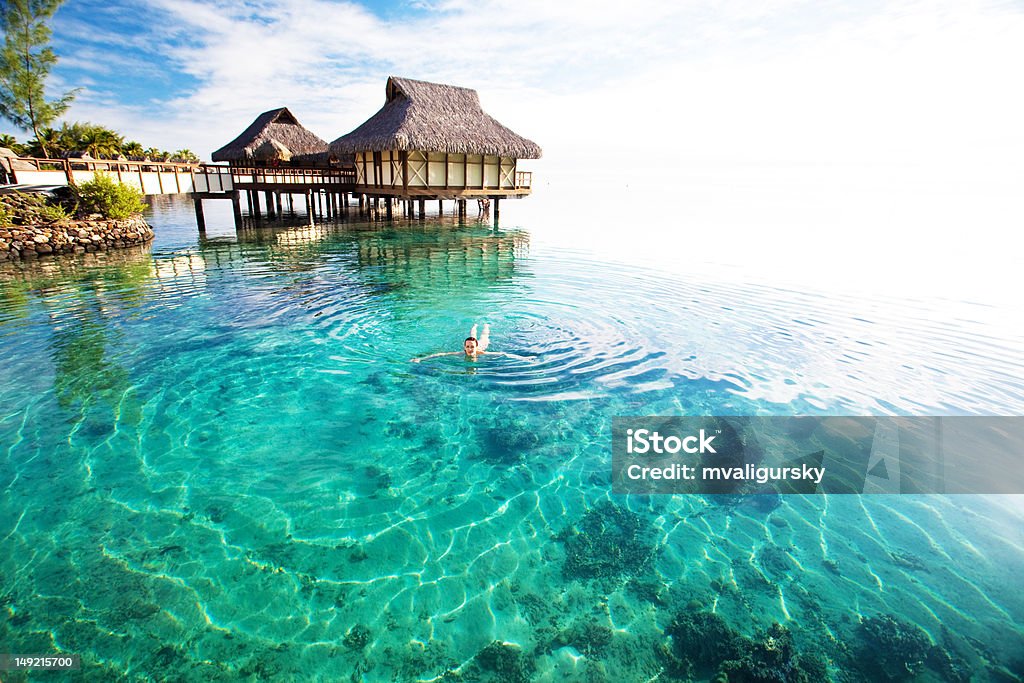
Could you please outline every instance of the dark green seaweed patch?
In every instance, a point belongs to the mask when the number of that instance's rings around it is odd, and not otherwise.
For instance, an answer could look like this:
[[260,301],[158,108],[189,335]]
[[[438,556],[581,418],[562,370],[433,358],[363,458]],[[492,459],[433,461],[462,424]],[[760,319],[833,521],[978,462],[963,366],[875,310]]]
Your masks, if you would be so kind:
[[554,649],[565,646],[571,646],[579,652],[590,657],[599,657],[604,655],[613,638],[613,632],[609,627],[589,621],[579,620],[557,634],[551,644]]
[[603,501],[587,512],[575,523],[563,530],[556,538],[565,544],[566,557],[563,567],[563,575],[568,578],[604,578],[639,574],[649,567],[657,551],[653,542],[654,528],[638,515],[608,501]]
[[366,647],[371,642],[372,634],[369,628],[361,624],[357,624],[348,631],[343,639],[343,643],[348,649],[355,650],[360,650]]
[[667,671],[675,677],[683,678],[714,673],[714,680],[732,683],[815,683],[829,680],[825,664],[816,657],[797,652],[788,629],[776,623],[754,638],[746,638],[730,627],[720,615],[703,611],[684,611],[677,615],[665,632],[671,639],[671,647],[663,650]]
[[816,683],[829,680],[824,663],[818,657],[797,653],[789,630],[775,622],[765,632],[755,639],[743,639],[742,653],[739,658],[723,662],[719,669],[719,676],[724,673],[730,683]]
[[970,680],[970,675],[964,662],[939,646],[933,644],[929,636],[919,627],[888,613],[864,619],[858,627],[859,642],[857,649],[858,656],[855,665],[865,674],[875,680],[888,681],[901,681],[910,680],[921,674],[927,669],[940,674],[944,680],[956,682]]
[[495,683],[527,683],[531,677],[534,663],[532,659],[525,657],[521,649],[515,645],[498,641],[493,641],[479,652],[474,658],[471,669],[467,673],[467,680],[477,680]]
[[714,669],[721,661],[738,657],[742,649],[742,638],[725,621],[719,614],[703,611],[687,611],[677,615],[665,632],[671,639],[671,653],[678,662],[676,669],[681,669],[684,675],[689,675],[690,668],[695,666],[701,669]]

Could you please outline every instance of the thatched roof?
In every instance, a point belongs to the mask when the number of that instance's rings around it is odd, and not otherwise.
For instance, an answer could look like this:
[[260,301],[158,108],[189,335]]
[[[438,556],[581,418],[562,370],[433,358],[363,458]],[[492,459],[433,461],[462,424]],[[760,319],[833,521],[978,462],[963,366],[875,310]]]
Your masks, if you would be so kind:
[[254,158],[262,160],[272,160],[289,161],[293,155],[289,148],[274,138],[270,138],[261,144],[253,150],[253,154]]
[[259,157],[254,156],[258,148],[265,143],[273,141],[290,151],[293,159],[310,161],[325,159],[327,151],[327,143],[301,125],[286,107],[263,112],[250,126],[231,142],[214,152],[211,157],[213,161],[247,162]]
[[519,158],[539,158],[543,152],[537,144],[512,132],[482,110],[477,92],[470,89],[391,76],[386,85],[386,102],[380,111],[356,129],[332,142],[330,148],[333,153],[340,154],[362,151],[413,150],[495,155]]
[[32,162],[20,160],[18,154],[8,148],[0,147],[0,166],[9,172],[20,170],[36,170],[36,166]]

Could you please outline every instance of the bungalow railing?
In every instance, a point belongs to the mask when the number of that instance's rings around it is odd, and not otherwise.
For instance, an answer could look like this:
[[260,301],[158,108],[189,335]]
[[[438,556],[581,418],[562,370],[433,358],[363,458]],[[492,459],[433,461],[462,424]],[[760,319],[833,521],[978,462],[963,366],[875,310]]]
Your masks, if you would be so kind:
[[235,184],[290,184],[321,185],[354,184],[356,179],[355,169],[327,168],[278,167],[230,167]]
[[517,171],[515,175],[515,187],[518,189],[529,189],[532,185],[532,172],[527,172]]

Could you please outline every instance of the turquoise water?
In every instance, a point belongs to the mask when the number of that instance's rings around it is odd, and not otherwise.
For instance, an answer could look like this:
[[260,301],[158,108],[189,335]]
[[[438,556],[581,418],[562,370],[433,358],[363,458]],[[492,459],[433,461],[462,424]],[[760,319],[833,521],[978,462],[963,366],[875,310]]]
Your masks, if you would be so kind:
[[[2,265],[0,280],[0,642],[9,653],[81,653],[87,680],[641,681],[706,680],[813,680],[823,670],[834,679],[1018,681],[1024,674],[1024,598],[1016,587],[1024,564],[1024,503],[1020,497],[846,496],[727,501],[703,497],[611,497],[610,424],[616,414],[1020,414],[1024,404],[1024,348],[985,324],[993,312],[981,305],[958,306],[955,320],[936,302],[820,294],[758,283],[721,283],[614,262],[586,250],[555,245],[529,226],[485,221],[263,227],[234,232],[229,215],[208,207],[209,234],[197,237],[190,203],[160,202],[149,217],[158,235],[152,247],[97,256]],[[515,353],[469,361],[452,355],[411,364],[412,357],[457,349],[475,321],[492,325],[492,350]]]

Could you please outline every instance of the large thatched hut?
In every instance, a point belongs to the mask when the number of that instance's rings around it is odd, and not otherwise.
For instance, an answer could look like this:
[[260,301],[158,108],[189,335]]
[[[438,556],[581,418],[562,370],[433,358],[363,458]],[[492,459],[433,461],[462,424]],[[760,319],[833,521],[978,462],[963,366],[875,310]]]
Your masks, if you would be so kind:
[[301,125],[287,108],[282,107],[263,113],[235,139],[212,154],[212,161],[227,162],[232,166],[259,166],[288,165],[308,167],[328,165],[328,146],[326,142]]
[[356,191],[373,195],[425,198],[503,197],[529,194],[529,174],[516,172],[518,160],[540,158],[542,151],[537,144],[516,134],[483,111],[477,92],[472,89],[395,77],[387,80],[385,104],[376,114],[356,129],[332,142],[329,149],[334,155],[355,154]]

